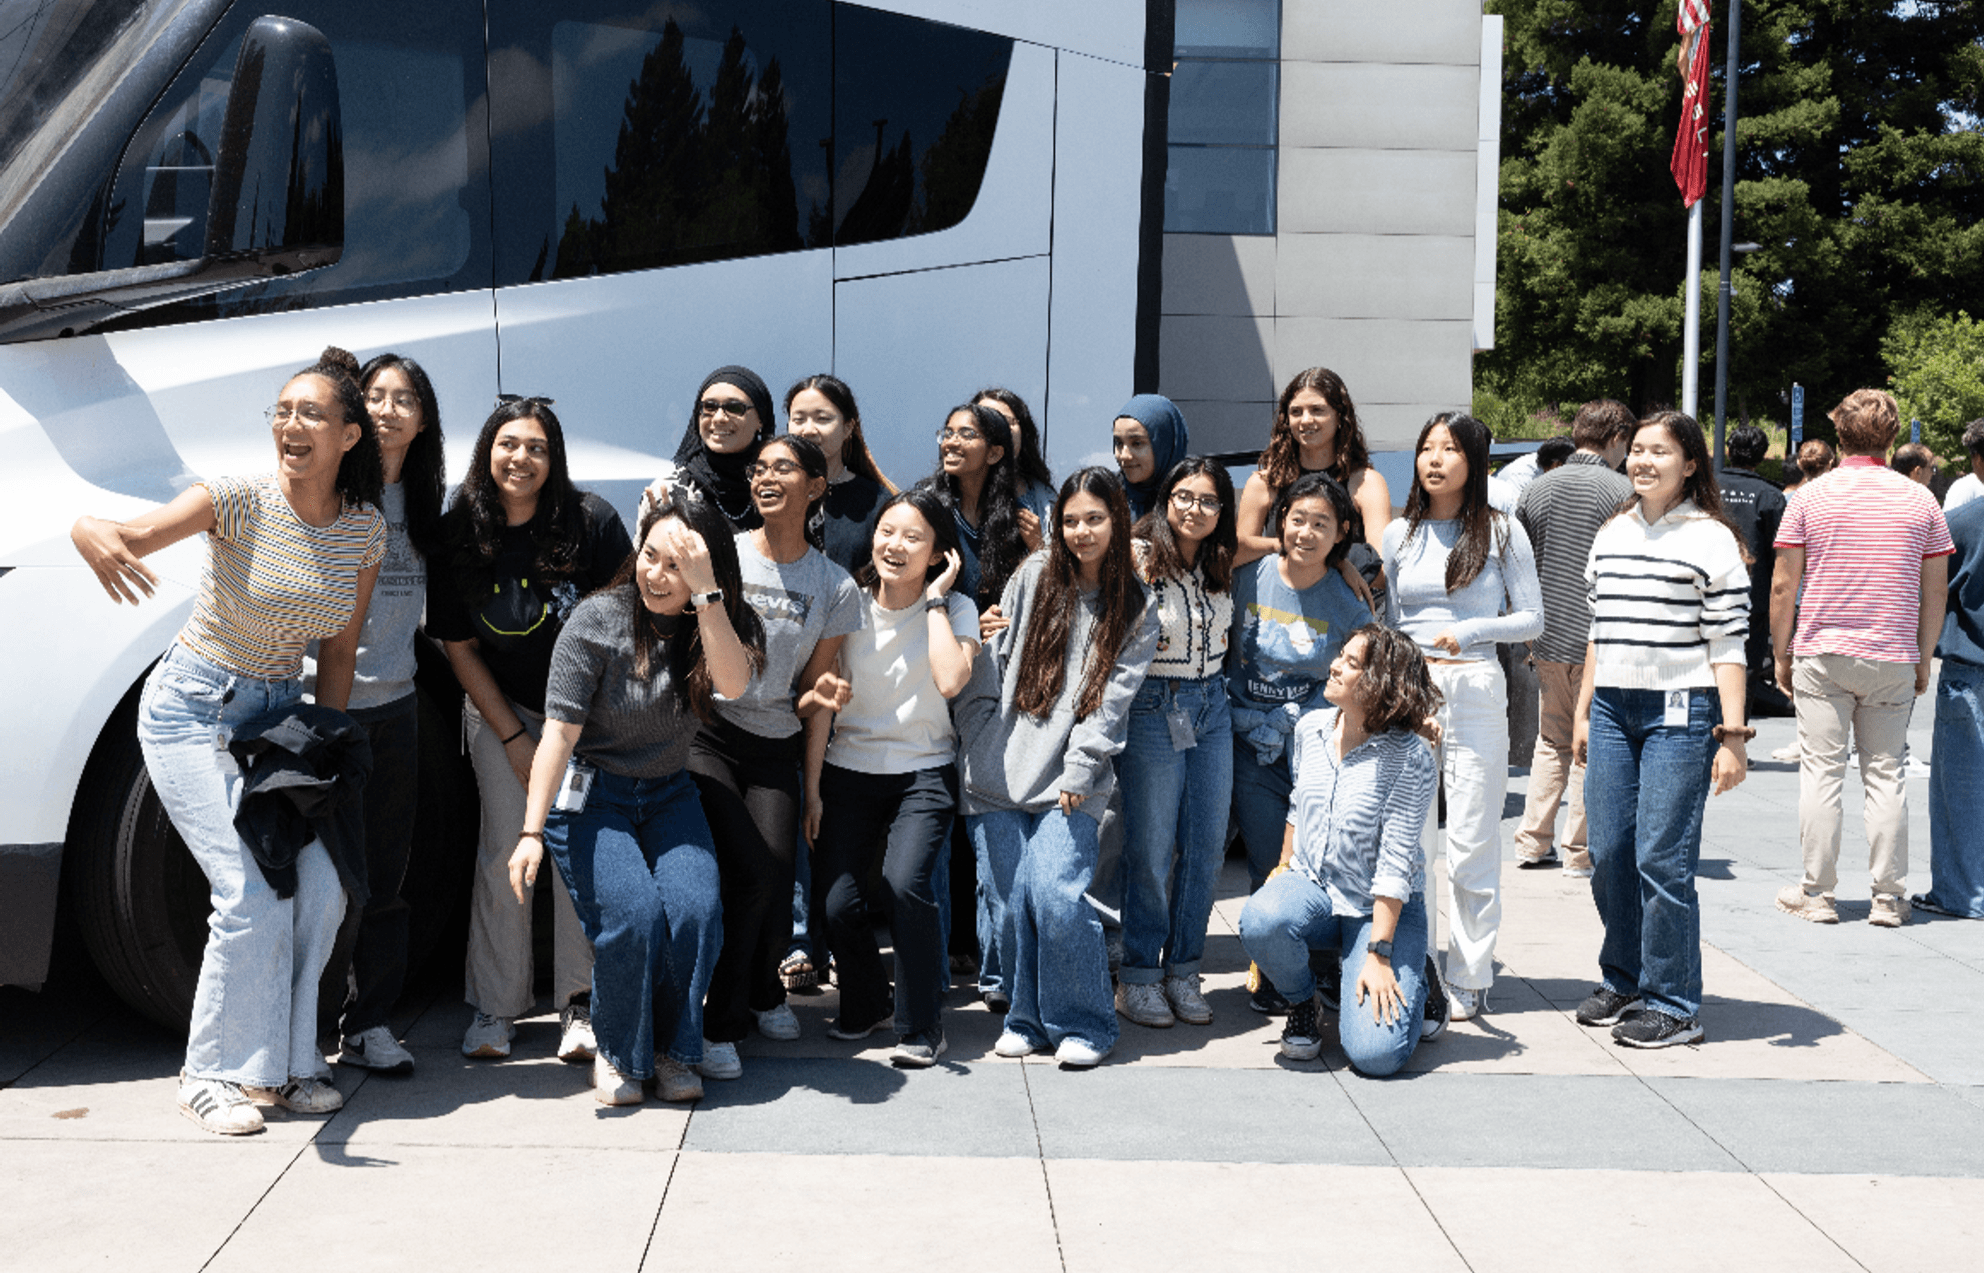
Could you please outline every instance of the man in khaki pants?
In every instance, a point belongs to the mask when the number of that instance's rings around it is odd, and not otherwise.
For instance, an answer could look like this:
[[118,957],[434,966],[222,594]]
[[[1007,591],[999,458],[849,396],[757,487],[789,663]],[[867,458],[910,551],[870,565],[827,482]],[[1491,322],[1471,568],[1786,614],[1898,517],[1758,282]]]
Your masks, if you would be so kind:
[[1572,755],[1572,723],[1581,683],[1590,617],[1586,568],[1596,531],[1633,492],[1629,481],[1615,471],[1636,426],[1632,411],[1617,401],[1603,400],[1585,404],[1574,419],[1572,439],[1577,449],[1564,465],[1539,477],[1524,488],[1516,513],[1535,551],[1546,619],[1542,636],[1530,646],[1538,682],[1539,725],[1522,825],[1515,838],[1519,869],[1536,869],[1560,864],[1552,839],[1559,805],[1568,791],[1569,810],[1564,834],[1562,863],[1569,875],[1590,876],[1582,796],[1583,770]]
[[1793,496],[1779,528],[1771,601],[1776,680],[1794,700],[1801,753],[1799,820],[1804,879],[1777,894],[1778,909],[1813,922],[1837,922],[1833,900],[1842,835],[1841,787],[1851,734],[1859,749],[1873,890],[1870,923],[1895,928],[1906,922],[1907,818],[1902,772],[1905,737],[1913,699],[1929,687],[1933,652],[1947,602],[1948,557],[1955,550],[1941,511],[1924,487],[1889,469],[1883,458],[1898,433],[1898,407],[1887,392],[1863,388],[1851,394],[1832,412],[1844,456],[1838,468],[1804,484]]

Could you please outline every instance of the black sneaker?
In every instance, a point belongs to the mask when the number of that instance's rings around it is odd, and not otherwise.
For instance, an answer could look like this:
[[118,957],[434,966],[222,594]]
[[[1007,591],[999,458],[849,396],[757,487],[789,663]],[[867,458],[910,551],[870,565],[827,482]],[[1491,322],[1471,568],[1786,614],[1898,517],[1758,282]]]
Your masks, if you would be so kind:
[[1305,1061],[1313,1060],[1319,1055],[1322,1045],[1316,1001],[1313,997],[1306,1002],[1290,1006],[1280,1042],[1280,1053],[1292,1060]]
[[1629,1017],[1613,1027],[1612,1034],[1614,1041],[1624,1046],[1647,1049],[1702,1043],[1705,1039],[1705,1032],[1697,1019],[1679,1019],[1656,1009],[1645,1009]]
[[1561,866],[1561,860],[1553,847],[1549,852],[1539,858],[1518,858],[1517,868],[1523,870],[1554,869]]
[[1309,962],[1318,987],[1322,1011],[1332,1016],[1339,1015],[1341,1006],[1340,999],[1342,975],[1342,955],[1337,949],[1326,948],[1311,950]]
[[890,1056],[894,1065],[907,1068],[924,1068],[934,1065],[937,1060],[947,1049],[947,1044],[941,1025],[936,1023],[927,1029],[903,1036]]
[[1578,1023],[1585,1026],[1613,1026],[1643,1009],[1643,1001],[1635,994],[1622,994],[1602,985],[1580,1003],[1575,1015]]
[[1421,1041],[1428,1041],[1438,1037],[1447,1026],[1450,1016],[1450,1008],[1443,979],[1440,973],[1437,961],[1430,952],[1426,958],[1424,974],[1427,988],[1426,1004],[1421,1025]]
[[1288,1000],[1264,980],[1260,988],[1251,994],[1249,1004],[1253,1011],[1266,1015],[1281,1015],[1291,1010]]

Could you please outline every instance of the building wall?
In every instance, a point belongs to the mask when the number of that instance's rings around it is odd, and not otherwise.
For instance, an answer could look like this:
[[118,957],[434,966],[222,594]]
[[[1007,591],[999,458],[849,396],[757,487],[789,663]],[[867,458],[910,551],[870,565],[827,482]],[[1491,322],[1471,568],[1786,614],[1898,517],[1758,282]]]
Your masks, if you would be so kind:
[[1271,236],[1165,235],[1160,385],[1188,414],[1195,451],[1256,451],[1266,440],[1273,399],[1287,379],[1306,366],[1327,365],[1345,377],[1373,451],[1407,451],[1430,413],[1469,404],[1476,314],[1477,184],[1483,33],[1480,0],[1283,0],[1276,235]]

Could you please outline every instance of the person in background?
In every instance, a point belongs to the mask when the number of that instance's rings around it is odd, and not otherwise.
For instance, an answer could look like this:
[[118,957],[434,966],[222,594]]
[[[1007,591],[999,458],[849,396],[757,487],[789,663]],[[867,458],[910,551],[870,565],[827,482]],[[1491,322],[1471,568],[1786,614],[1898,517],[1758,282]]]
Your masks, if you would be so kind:
[[1005,623],[996,606],[1008,579],[1029,551],[1020,532],[1022,507],[1017,494],[1020,475],[1012,429],[1005,414],[989,405],[967,404],[950,409],[936,435],[940,457],[937,469],[928,480],[951,509],[964,564],[957,587],[978,605],[985,639]]
[[[388,529],[387,549],[361,631],[348,713],[366,728],[374,762],[364,801],[368,899],[362,907],[348,910],[319,992],[322,1033],[338,1030],[340,1062],[396,1076],[412,1073],[415,1058],[395,1038],[388,1016],[401,995],[407,969],[409,908],[400,891],[411,853],[418,794],[418,703],[414,685],[416,632],[426,604],[426,561],[435,554],[446,486],[439,401],[419,363],[391,352],[372,358],[362,369],[360,381],[380,451],[383,481],[380,507]],[[313,641],[305,655],[305,694],[315,698],[318,644]]]
[[1273,515],[1282,505],[1280,497],[1300,476],[1313,472],[1326,473],[1347,491],[1359,515],[1356,524],[1373,553],[1380,548],[1383,529],[1392,520],[1393,510],[1387,482],[1372,466],[1351,395],[1340,376],[1325,367],[1311,367],[1295,375],[1282,390],[1274,414],[1269,442],[1241,493],[1238,510],[1238,566],[1281,549]]
[[764,381],[748,368],[730,364],[709,374],[699,387],[692,406],[692,415],[673,459],[701,489],[736,530],[754,529],[760,523],[751,495],[749,472],[759,446],[774,435],[773,399]]
[[155,592],[159,578],[140,559],[199,533],[209,537],[199,597],[171,647],[146,678],[136,728],[147,772],[165,810],[209,884],[213,904],[176,1096],[180,1113],[208,1132],[236,1136],[263,1130],[262,1104],[315,1115],[343,1106],[317,1045],[317,988],[344,910],[345,884],[320,838],[297,854],[294,894],[280,897],[233,821],[244,787],[238,765],[216,745],[239,725],[300,701],[305,642],[319,639],[317,694],[322,707],[346,707],[366,608],[388,545],[385,520],[377,510],[382,480],[377,442],[350,353],[328,347],[317,363],[287,380],[268,414],[276,457],[273,475],[200,480],[166,504],[121,523],[83,516],[72,527],[72,542],[113,601],[137,603]]
[[1182,413],[1170,399],[1157,394],[1138,394],[1125,404],[1112,424],[1112,448],[1133,518],[1140,519],[1153,510],[1158,486],[1177,463],[1186,457],[1190,450],[1189,433]]
[[1876,926],[1899,927],[1910,918],[1905,888],[1909,842],[1902,754],[1914,698],[1928,690],[1935,643],[1943,624],[1949,557],[1954,551],[1944,517],[1925,488],[1892,471],[1882,461],[1899,429],[1899,413],[1891,394],[1864,388],[1848,395],[1831,414],[1845,457],[1839,469],[1808,482],[1792,499],[1778,531],[1771,608],[1777,680],[1795,704],[1801,755],[1799,821],[1804,878],[1778,892],[1776,906],[1790,915],[1822,924],[1838,922],[1833,900],[1842,835],[1841,782],[1851,741],[1859,751],[1873,891],[1869,920]]
[[1832,470],[1838,462],[1832,446],[1821,439],[1808,439],[1800,445],[1794,461],[1794,480],[1785,484],[1784,493],[1789,496],[1805,484]]
[[1937,687],[1929,787],[1931,849],[1929,890],[1910,899],[1914,906],[1934,913],[1973,919],[1984,918],[1984,836],[1977,832],[1978,795],[1984,791],[1984,501],[1973,501],[1945,514],[1953,547],[1945,616],[1936,652],[1942,660]]
[[1930,485],[1936,475],[1939,462],[1933,452],[1923,444],[1912,442],[1898,446],[1890,460],[1890,467],[1896,472],[1926,487]]
[[1525,488],[1533,477],[1554,471],[1565,464],[1576,449],[1574,440],[1566,437],[1554,437],[1544,441],[1533,455],[1536,462],[1536,470],[1534,476],[1518,484]]
[[1974,500],[1984,497],[1984,418],[1968,422],[1960,438],[1968,456],[1970,472],[1956,479],[1945,492],[1943,507],[1946,514]]
[[[1530,646],[1538,685],[1538,733],[1521,824],[1514,841],[1519,870],[1563,866],[1569,875],[1590,876],[1582,766],[1574,759],[1572,729],[1587,645],[1590,613],[1585,573],[1593,538],[1632,493],[1632,485],[1615,471],[1637,424],[1629,408],[1610,399],[1589,402],[1579,409],[1572,426],[1577,449],[1566,464],[1525,487],[1519,500],[1516,519],[1532,543],[1543,602],[1544,631]],[[1559,859],[1555,834],[1558,807],[1568,795],[1568,812]]]
[[1019,518],[1020,533],[1029,552],[1038,550],[1045,544],[1041,523],[1049,514],[1056,497],[1057,487],[1042,452],[1038,427],[1030,410],[1022,398],[1011,390],[995,386],[983,389],[970,400],[972,404],[992,407],[1006,417],[1017,441],[1017,495],[1023,510]]
[[[526,787],[543,720],[544,693],[558,632],[582,596],[606,584],[632,549],[619,515],[599,496],[579,491],[570,480],[561,425],[548,398],[510,398],[498,404],[479,431],[467,473],[440,527],[441,550],[428,564],[427,633],[440,642],[466,695],[463,726],[480,796],[481,815],[464,978],[464,998],[476,1010],[462,1040],[463,1055],[480,1058],[508,1057],[517,1018],[531,1012],[535,999],[531,909],[512,903],[508,865],[525,817]],[[569,1062],[591,1061],[594,1049],[589,1016],[592,952],[565,889],[554,892],[553,1001],[562,1015],[557,1055]]]
[[1773,662],[1770,645],[1769,595],[1775,564],[1775,538],[1788,501],[1777,485],[1756,472],[1768,449],[1769,437],[1758,427],[1743,425],[1730,431],[1726,440],[1727,463],[1718,476],[1722,508],[1737,529],[1750,560],[1751,604],[1745,650],[1749,679],[1749,716],[1791,714],[1790,704],[1772,682]]

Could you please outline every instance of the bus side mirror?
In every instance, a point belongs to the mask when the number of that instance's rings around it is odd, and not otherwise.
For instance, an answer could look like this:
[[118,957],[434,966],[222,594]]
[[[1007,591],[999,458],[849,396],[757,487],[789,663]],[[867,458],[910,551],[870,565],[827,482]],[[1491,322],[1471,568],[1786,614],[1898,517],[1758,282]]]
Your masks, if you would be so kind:
[[287,274],[335,263],[341,257],[344,234],[344,173],[338,84],[330,43],[315,27],[293,19],[264,15],[244,32],[219,139],[203,257],[229,274],[228,264],[257,263],[256,274]]

